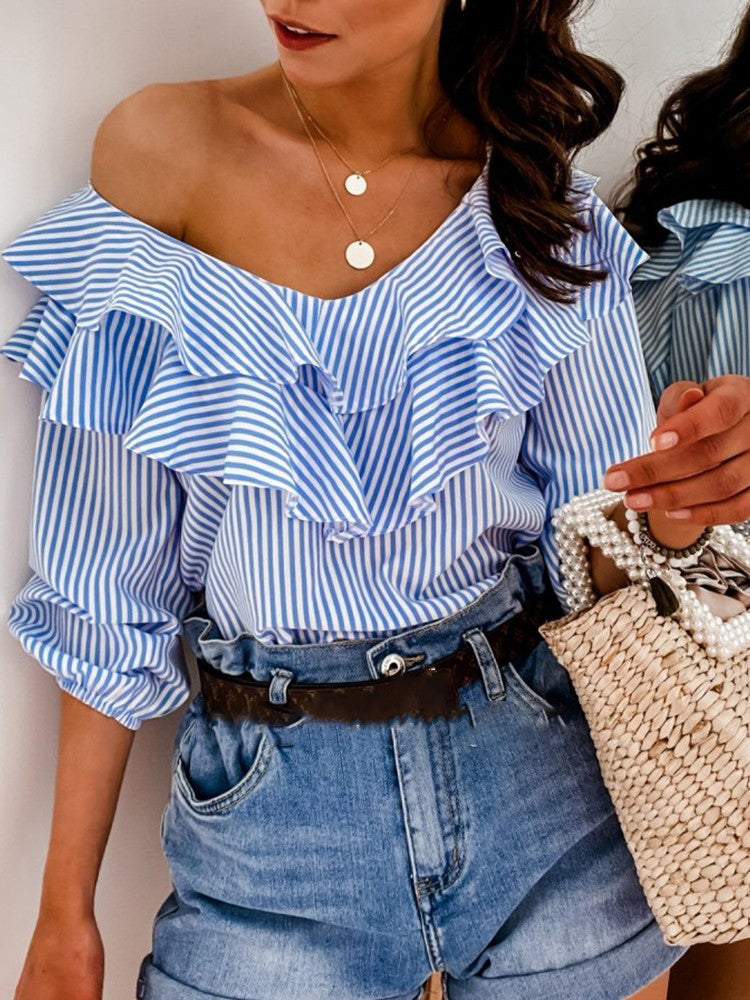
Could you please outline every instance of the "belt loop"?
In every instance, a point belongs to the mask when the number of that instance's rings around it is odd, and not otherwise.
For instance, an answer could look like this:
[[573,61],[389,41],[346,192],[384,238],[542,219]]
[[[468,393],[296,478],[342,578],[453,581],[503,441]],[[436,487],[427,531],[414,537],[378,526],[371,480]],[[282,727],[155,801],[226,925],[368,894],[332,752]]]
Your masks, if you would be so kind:
[[283,668],[274,668],[272,671],[272,678],[269,685],[269,701],[273,704],[287,704],[287,689],[294,675],[291,671]]
[[490,701],[500,700],[505,697],[505,685],[501,671],[483,628],[475,627],[463,634],[463,638],[472,646],[479,666],[486,695]]

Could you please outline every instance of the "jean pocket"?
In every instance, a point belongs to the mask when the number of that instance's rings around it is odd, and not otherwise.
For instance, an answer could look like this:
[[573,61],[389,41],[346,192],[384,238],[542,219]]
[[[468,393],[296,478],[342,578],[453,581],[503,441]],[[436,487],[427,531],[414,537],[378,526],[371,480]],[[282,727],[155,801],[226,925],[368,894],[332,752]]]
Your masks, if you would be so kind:
[[273,757],[275,744],[267,725],[247,719],[233,721],[208,715],[200,701],[188,722],[181,729],[174,753],[173,776],[176,793],[192,812],[203,815],[225,814],[249,797],[259,786],[267,771]]
[[159,906],[152,920],[152,929],[156,926],[159,921],[173,913],[177,912],[180,907],[174,890],[172,890]]
[[540,641],[529,655],[506,662],[502,668],[508,691],[520,702],[540,717],[546,719],[567,714],[578,709],[578,701],[569,676],[565,669],[553,655],[544,641]]
[[164,850],[165,842],[165,835],[167,814],[170,804],[169,798],[162,810],[159,826],[159,840]]
[[504,673],[507,689],[519,702],[545,720],[556,713],[557,709],[542,695],[531,687],[523,678],[512,661],[507,661],[504,667]]

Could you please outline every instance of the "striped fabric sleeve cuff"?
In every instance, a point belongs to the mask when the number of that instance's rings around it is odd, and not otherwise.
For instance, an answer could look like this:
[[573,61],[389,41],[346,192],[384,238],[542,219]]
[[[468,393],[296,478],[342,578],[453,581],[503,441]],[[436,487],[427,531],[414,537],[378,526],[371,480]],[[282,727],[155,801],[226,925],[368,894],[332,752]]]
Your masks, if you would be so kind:
[[179,634],[145,631],[132,624],[102,624],[89,621],[73,613],[62,604],[42,598],[39,591],[46,589],[43,581],[35,574],[18,593],[10,606],[6,621],[10,632],[27,652],[52,674],[61,688],[91,707],[133,730],[138,729],[143,721],[170,713],[186,700],[190,691],[190,681]]

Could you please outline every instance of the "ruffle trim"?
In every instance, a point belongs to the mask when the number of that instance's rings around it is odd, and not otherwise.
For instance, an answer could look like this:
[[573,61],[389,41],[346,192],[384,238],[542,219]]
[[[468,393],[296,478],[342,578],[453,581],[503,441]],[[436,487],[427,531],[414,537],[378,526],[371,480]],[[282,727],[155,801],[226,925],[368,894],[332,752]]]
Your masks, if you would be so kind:
[[[437,495],[450,478],[482,461],[490,451],[486,419],[506,420],[522,415],[544,399],[546,373],[592,339],[591,321],[608,315],[630,292],[630,274],[646,256],[594,193],[596,179],[577,171],[573,188],[591,229],[573,240],[569,258],[579,264],[607,268],[608,278],[583,290],[573,304],[552,303],[524,284],[490,216],[485,170],[439,235],[471,239],[455,268],[460,294],[448,294],[439,280],[414,295],[408,268],[397,267],[374,284],[372,289],[398,284],[399,349],[383,368],[358,364],[369,391],[351,383],[345,392],[276,286],[178,241],[115,208],[87,185],[51,209],[2,251],[6,260],[44,293],[0,352],[21,365],[19,375],[46,391],[39,418],[123,436],[126,447],[183,472],[220,477],[226,484],[281,490],[287,516],[321,524],[325,539],[338,541],[391,531],[435,509]],[[365,468],[378,446],[385,456],[381,470]],[[419,267],[419,250],[409,259]]]
[[727,284],[750,277],[750,210],[736,203],[712,199],[699,199],[679,203],[661,210],[657,216],[659,223],[671,233],[663,245],[654,249],[649,260],[641,266],[633,276],[633,282],[659,281],[673,276],[681,286],[694,294],[708,287]]

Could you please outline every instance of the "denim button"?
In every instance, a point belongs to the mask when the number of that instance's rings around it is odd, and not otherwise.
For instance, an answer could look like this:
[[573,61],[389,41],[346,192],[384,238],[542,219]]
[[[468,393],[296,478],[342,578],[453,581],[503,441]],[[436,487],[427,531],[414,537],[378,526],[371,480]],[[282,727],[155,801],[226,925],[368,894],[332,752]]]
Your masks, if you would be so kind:
[[392,676],[403,672],[405,668],[405,659],[399,654],[393,653],[387,655],[383,660],[380,667],[381,674],[388,676]]

